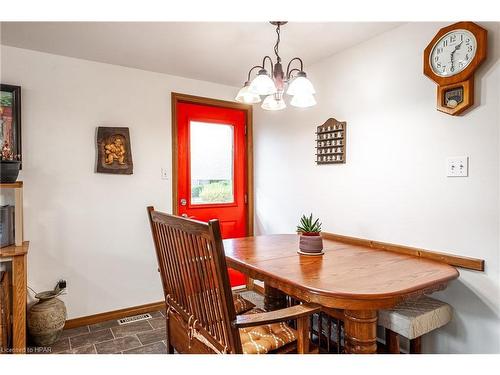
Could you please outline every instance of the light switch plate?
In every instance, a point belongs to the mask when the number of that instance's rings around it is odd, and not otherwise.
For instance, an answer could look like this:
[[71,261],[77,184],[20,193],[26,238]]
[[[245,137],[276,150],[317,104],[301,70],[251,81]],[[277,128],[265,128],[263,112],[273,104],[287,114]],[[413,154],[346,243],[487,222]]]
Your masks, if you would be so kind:
[[167,168],[161,168],[161,179],[166,180],[168,180],[169,177]]
[[451,157],[447,158],[446,169],[446,173],[447,177],[468,177],[468,169],[469,165],[468,161],[468,156],[460,156],[458,157]]

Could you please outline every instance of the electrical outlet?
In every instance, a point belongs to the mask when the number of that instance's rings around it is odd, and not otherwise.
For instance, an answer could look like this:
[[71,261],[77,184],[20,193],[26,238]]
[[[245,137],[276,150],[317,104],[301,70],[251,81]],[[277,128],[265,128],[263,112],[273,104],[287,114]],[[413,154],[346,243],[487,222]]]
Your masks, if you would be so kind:
[[166,180],[168,180],[169,177],[167,168],[161,168],[161,179]]
[[467,156],[463,156],[459,157],[451,157],[447,158],[446,169],[446,173],[447,177],[468,177],[468,169],[469,165]]
[[66,279],[60,279],[58,282],[56,288],[57,286],[60,290],[64,290],[64,294],[67,294],[68,292],[68,287]]

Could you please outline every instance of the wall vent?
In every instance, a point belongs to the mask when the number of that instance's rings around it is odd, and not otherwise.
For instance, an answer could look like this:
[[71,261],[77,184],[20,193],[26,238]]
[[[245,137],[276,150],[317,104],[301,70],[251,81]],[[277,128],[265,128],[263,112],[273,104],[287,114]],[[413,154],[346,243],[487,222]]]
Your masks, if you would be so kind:
[[131,323],[144,320],[150,319],[153,317],[148,313],[144,314],[142,314],[124,318],[118,320],[119,325],[122,325]]

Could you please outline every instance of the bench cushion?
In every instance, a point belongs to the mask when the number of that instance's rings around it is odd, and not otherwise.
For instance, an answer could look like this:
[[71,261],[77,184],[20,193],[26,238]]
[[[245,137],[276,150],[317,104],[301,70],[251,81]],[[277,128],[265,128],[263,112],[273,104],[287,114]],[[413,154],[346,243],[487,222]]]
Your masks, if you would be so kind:
[[380,310],[378,316],[378,324],[383,327],[391,330],[409,339],[414,339],[423,335],[448,323],[452,317],[452,309],[450,305],[444,302],[425,296],[419,298],[405,301],[394,308],[389,310]]

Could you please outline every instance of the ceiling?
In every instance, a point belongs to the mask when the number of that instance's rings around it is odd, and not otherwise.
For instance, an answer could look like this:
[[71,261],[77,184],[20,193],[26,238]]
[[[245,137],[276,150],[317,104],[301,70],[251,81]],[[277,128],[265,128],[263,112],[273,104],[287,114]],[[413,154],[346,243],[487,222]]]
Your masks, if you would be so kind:
[[[249,67],[260,64],[265,54],[272,55],[276,37],[274,26],[265,22],[251,23],[203,22],[1,22],[1,44],[72,57],[152,71],[235,86],[241,86],[245,80]],[[308,66],[340,51],[400,25],[394,22],[352,23],[307,23],[293,22],[282,26],[281,33],[280,54],[286,64],[290,58],[297,56],[303,58],[306,72]]]

